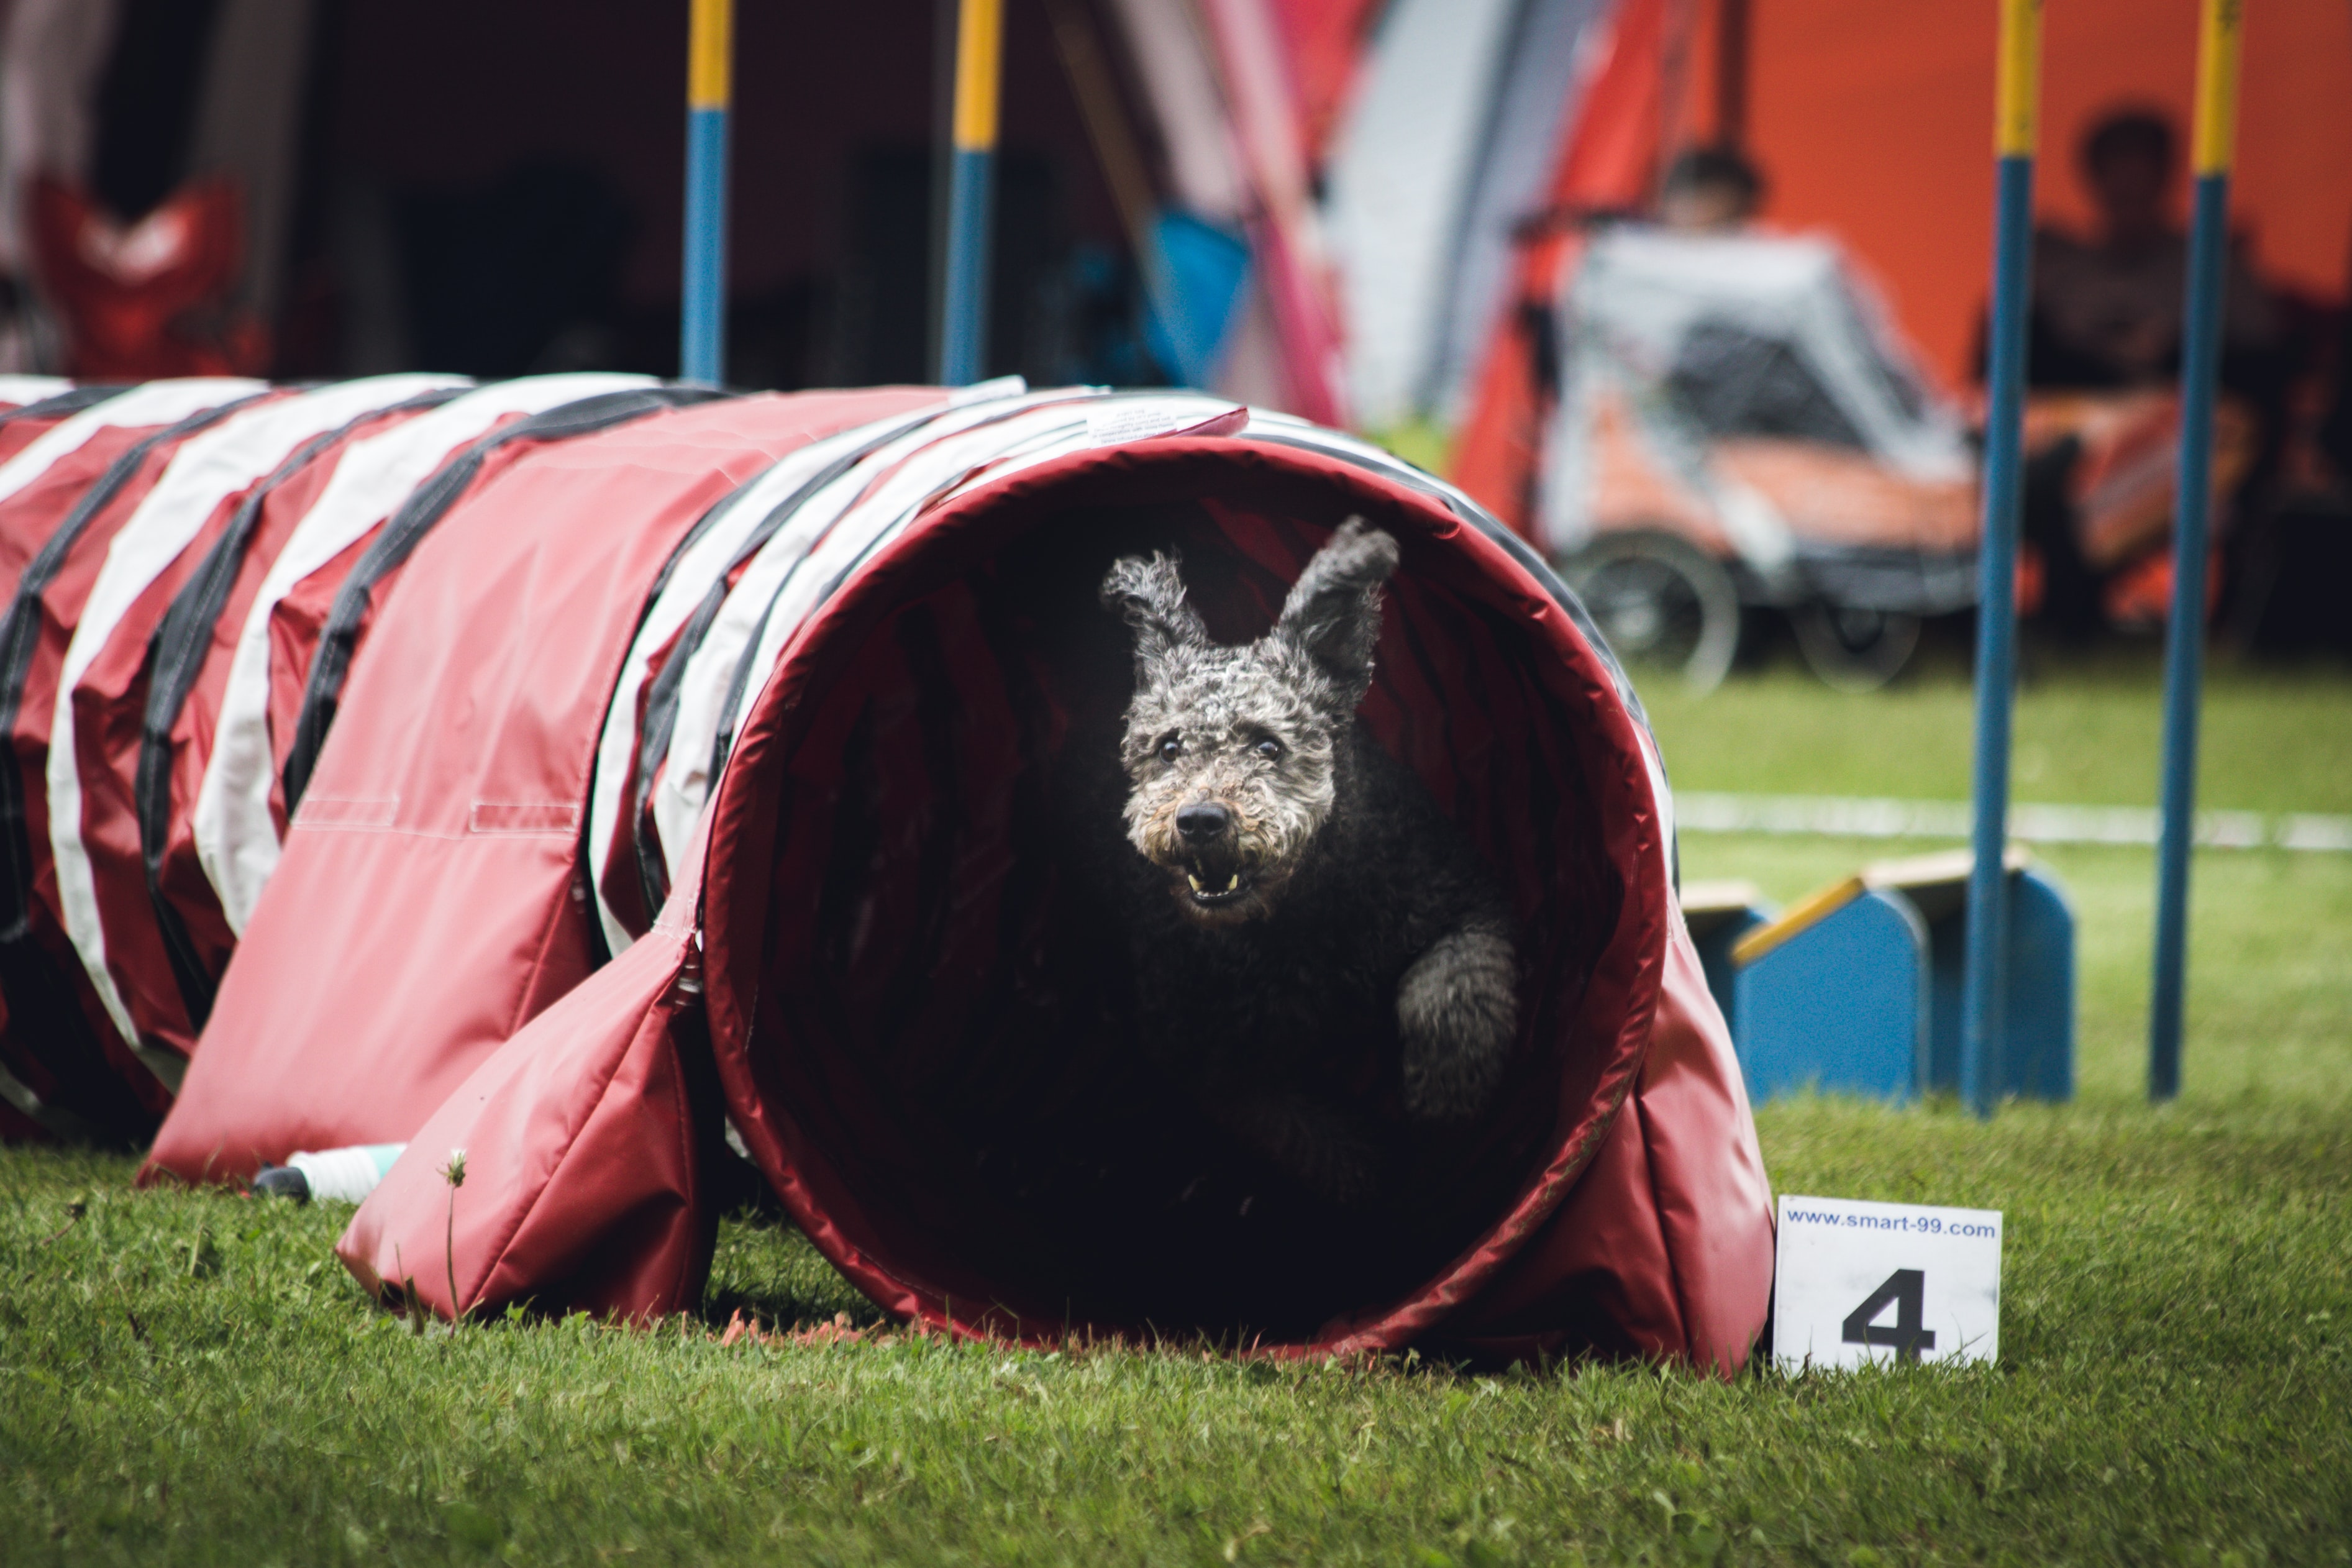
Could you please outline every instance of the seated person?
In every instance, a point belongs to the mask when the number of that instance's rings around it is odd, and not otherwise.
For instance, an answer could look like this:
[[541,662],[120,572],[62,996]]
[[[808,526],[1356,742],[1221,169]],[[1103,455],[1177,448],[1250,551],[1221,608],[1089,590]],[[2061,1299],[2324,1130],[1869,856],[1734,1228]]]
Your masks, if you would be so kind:
[[[2099,211],[2098,234],[2086,241],[2051,228],[2036,234],[2028,379],[2037,387],[2122,388],[2171,381],[2179,372],[2189,243],[2168,210],[2178,165],[2174,133],[2164,119],[2140,110],[2111,113],[2094,126],[2082,143],[2079,166]],[[2225,353],[2234,363],[2224,371],[2225,384],[2261,378],[2256,363],[2273,348],[2277,329],[2273,304],[2244,258],[2232,251],[2225,285]]]
[[1721,146],[1690,149],[1678,155],[1670,166],[1662,187],[1657,219],[1667,229],[1686,234],[1737,235],[1748,229],[1760,204],[1764,184],[1758,170],[1735,149]]
[[[2189,242],[2173,209],[2179,157],[2175,132],[2161,115],[2137,108],[2110,111],[2091,127],[2080,144],[2077,165],[2097,211],[2095,232],[2089,239],[2048,227],[2036,234],[2027,367],[2028,384],[2038,390],[2120,393],[2168,390],[2180,373]],[[2041,624],[2063,637],[2087,637],[2110,618],[2106,581],[2119,563],[2085,558],[2082,533],[2100,531],[2079,513],[2074,480],[2089,437],[2080,430],[2051,437],[2028,458],[2022,528],[2042,562]],[[2231,488],[2241,498],[2258,489],[2274,452],[2289,364],[2278,310],[2240,247],[2232,245],[2224,275],[2221,385],[2236,395],[2234,406],[2252,422],[2254,451]]]

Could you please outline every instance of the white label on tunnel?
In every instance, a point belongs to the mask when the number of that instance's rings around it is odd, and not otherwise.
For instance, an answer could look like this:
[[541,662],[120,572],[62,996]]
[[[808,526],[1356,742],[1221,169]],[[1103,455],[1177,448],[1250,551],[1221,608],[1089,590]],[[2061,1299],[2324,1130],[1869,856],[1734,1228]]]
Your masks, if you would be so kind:
[[1181,435],[1236,435],[1248,420],[1248,409],[1238,405],[1204,410],[1200,400],[1187,399],[1173,404],[1158,400],[1123,401],[1088,411],[1087,437],[1090,445],[1102,446]]
[[1783,1194],[1780,1199],[1773,1338],[1775,1365],[1786,1373],[1906,1361],[1961,1363],[1995,1360],[1997,1353],[2002,1219],[2001,1212]]
[[955,389],[949,395],[948,407],[960,408],[982,403],[1022,396],[1027,393],[1028,387],[1024,376],[1013,374],[983,381]]

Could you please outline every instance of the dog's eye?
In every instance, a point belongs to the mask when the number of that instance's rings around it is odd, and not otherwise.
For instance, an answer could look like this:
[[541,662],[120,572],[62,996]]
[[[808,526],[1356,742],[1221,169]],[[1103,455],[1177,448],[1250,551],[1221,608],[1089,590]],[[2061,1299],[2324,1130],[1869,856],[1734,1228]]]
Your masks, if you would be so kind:
[[1181,752],[1181,742],[1176,737],[1171,735],[1161,742],[1158,750],[1159,756],[1164,762],[1172,763]]
[[1271,762],[1277,761],[1283,754],[1284,749],[1280,742],[1271,737],[1266,737],[1258,741],[1254,748],[1257,754],[1265,760]]

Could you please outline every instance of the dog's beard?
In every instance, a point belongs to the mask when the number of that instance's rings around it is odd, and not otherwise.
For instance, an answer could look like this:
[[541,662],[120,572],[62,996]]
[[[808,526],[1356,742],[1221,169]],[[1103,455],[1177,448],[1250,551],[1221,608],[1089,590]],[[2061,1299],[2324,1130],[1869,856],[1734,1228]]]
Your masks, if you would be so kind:
[[1168,892],[1182,914],[1198,925],[1213,928],[1239,926],[1271,917],[1310,848],[1320,819],[1276,824],[1231,800],[1220,802],[1234,814],[1237,830],[1203,845],[1187,841],[1175,828],[1175,816],[1188,796],[1173,792],[1155,803],[1138,796],[1129,801],[1129,839],[1139,853],[1163,873]]
[[1253,865],[1238,857],[1228,863],[1213,857],[1195,856],[1161,868],[1168,873],[1167,886],[1180,910],[1193,922],[1210,928],[1241,926],[1271,917],[1291,879],[1291,865]]

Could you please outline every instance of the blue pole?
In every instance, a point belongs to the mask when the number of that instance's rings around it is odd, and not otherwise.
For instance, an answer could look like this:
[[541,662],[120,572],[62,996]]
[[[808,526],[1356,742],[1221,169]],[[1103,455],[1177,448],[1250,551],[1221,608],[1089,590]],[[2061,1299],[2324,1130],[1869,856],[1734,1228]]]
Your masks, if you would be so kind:
[[2221,343],[2231,149],[2238,63],[2239,0],[2208,0],[2203,9],[2194,146],[2195,182],[2183,336],[2182,400],[2175,512],[2172,596],[2168,626],[2160,829],[2148,1082],[2151,1101],[2169,1100],[2179,1090],[2184,1016],[2189,887],[2194,816],[2210,525],[2212,431]]
[[690,21],[687,169],[679,374],[684,380],[718,385],[724,376],[725,276],[729,122],[731,69],[731,0],[694,0]]
[[942,317],[940,382],[950,386],[968,384],[982,378],[985,360],[992,164],[998,132],[998,101],[1003,16],[1001,0],[960,0],[949,217]]
[[1985,437],[1975,689],[1973,860],[1968,898],[1959,1068],[1961,1100],[1979,1117],[1990,1116],[1995,1102],[2003,1038],[2009,900],[2004,861],[2015,668],[2015,567],[2021,496],[2021,426],[2031,261],[2032,200],[2040,47],[2040,0],[2002,0],[1996,111],[1997,191],[1988,409]]
[[952,153],[940,380],[947,386],[965,385],[979,380],[985,362],[992,152],[958,147]]

